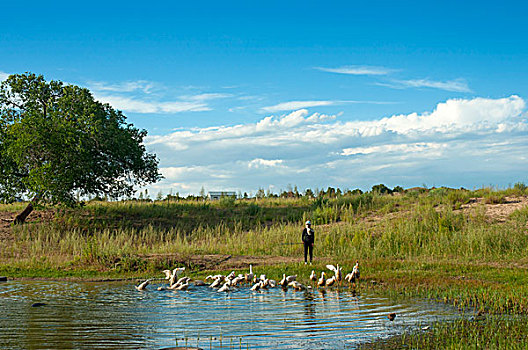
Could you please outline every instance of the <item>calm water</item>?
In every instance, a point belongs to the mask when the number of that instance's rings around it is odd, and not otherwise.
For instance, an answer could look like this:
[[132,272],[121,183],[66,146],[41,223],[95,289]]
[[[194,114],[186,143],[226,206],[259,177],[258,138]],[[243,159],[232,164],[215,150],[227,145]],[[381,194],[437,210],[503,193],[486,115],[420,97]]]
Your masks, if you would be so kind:
[[[138,292],[131,283],[40,282],[11,281],[0,283],[0,348],[5,349],[156,349],[172,346],[199,346],[205,349],[229,348],[236,349],[351,349],[362,342],[399,333],[405,330],[427,325],[433,321],[454,318],[452,311],[439,305],[409,300],[404,304],[367,294],[356,297],[347,291],[309,292],[286,292],[276,289],[258,293],[245,288],[227,294],[214,291],[207,287],[194,287],[188,291],[156,291],[157,285],[150,285],[148,291]],[[386,317],[392,311],[399,315],[392,323]],[[34,302],[45,302],[47,306],[31,307]]]

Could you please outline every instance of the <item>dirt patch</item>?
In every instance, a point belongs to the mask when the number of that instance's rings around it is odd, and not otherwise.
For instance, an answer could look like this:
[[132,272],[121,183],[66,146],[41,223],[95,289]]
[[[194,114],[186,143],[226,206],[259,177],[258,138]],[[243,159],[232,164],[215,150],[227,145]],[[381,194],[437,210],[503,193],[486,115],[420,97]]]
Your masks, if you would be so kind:
[[[12,240],[12,230],[11,226],[14,219],[18,213],[14,212],[4,212],[0,211],[0,242]],[[26,223],[48,222],[52,221],[55,215],[55,210],[48,209],[46,210],[35,210],[30,214],[26,220]]]
[[476,209],[482,207],[484,208],[486,217],[498,222],[505,222],[514,211],[525,208],[528,204],[528,197],[523,196],[521,197],[505,197],[505,202],[498,204],[489,204],[485,203],[485,198],[471,198],[469,203],[465,204],[461,206],[460,210],[467,213]]
[[[484,208],[486,217],[491,221],[500,222],[506,222],[509,218],[511,214],[517,210],[522,209],[528,206],[528,196],[523,196],[521,197],[505,197],[504,203],[496,204],[492,204],[486,203],[486,198],[471,198],[469,203],[461,205],[460,209],[457,210],[467,215],[480,208]],[[368,224],[373,225],[383,220],[391,220],[403,217],[411,212],[407,210],[385,213],[383,214],[376,213],[374,212],[359,219]],[[442,211],[445,207],[441,205],[434,208],[438,211]]]

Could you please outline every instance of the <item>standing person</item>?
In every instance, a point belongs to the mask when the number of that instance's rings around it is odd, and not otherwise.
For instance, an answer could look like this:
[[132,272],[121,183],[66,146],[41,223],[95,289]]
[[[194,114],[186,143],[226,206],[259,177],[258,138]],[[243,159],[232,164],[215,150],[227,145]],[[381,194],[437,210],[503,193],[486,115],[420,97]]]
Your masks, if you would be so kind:
[[302,235],[302,239],[304,247],[304,263],[307,264],[307,258],[308,252],[309,250],[310,260],[310,265],[312,262],[313,257],[314,235],[314,231],[311,227],[311,221],[307,220],[305,224],[306,226],[303,230]]

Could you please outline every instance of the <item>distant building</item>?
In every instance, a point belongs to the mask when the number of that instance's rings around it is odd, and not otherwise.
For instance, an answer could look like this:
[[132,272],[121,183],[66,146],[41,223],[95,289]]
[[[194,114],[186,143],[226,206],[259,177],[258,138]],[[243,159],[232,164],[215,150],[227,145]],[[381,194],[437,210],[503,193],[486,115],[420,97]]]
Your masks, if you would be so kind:
[[223,197],[235,197],[236,199],[236,192],[232,191],[209,191],[208,194],[208,198],[211,200],[218,200]]

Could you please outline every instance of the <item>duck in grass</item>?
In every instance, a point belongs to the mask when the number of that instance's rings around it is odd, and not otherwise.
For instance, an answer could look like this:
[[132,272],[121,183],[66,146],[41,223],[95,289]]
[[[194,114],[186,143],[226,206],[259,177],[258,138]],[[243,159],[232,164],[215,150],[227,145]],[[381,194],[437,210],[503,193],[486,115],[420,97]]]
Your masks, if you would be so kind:
[[252,269],[252,265],[250,263],[249,269],[249,273],[245,274],[245,281],[246,283],[250,283],[253,279],[254,278],[254,274]]
[[296,280],[297,276],[298,275],[292,275],[286,276],[286,274],[283,274],[283,278],[277,283],[282,286],[286,285],[291,282]]
[[340,283],[342,279],[342,267],[340,267],[338,263],[336,266],[330,264],[325,266],[330,270],[334,272],[335,282]]
[[351,273],[350,273],[345,276],[345,280],[349,282],[350,283],[355,283],[357,279],[358,282],[360,277],[359,267],[359,263],[357,260],[356,263]]
[[326,284],[325,272],[321,272],[321,276],[317,283],[318,286],[320,287],[324,287]]
[[337,279],[336,276],[332,276],[331,278],[327,279],[325,284],[327,288],[328,287],[332,286],[336,283]]
[[314,282],[317,281],[317,276],[315,272],[315,270],[312,270],[310,277],[310,280]]

